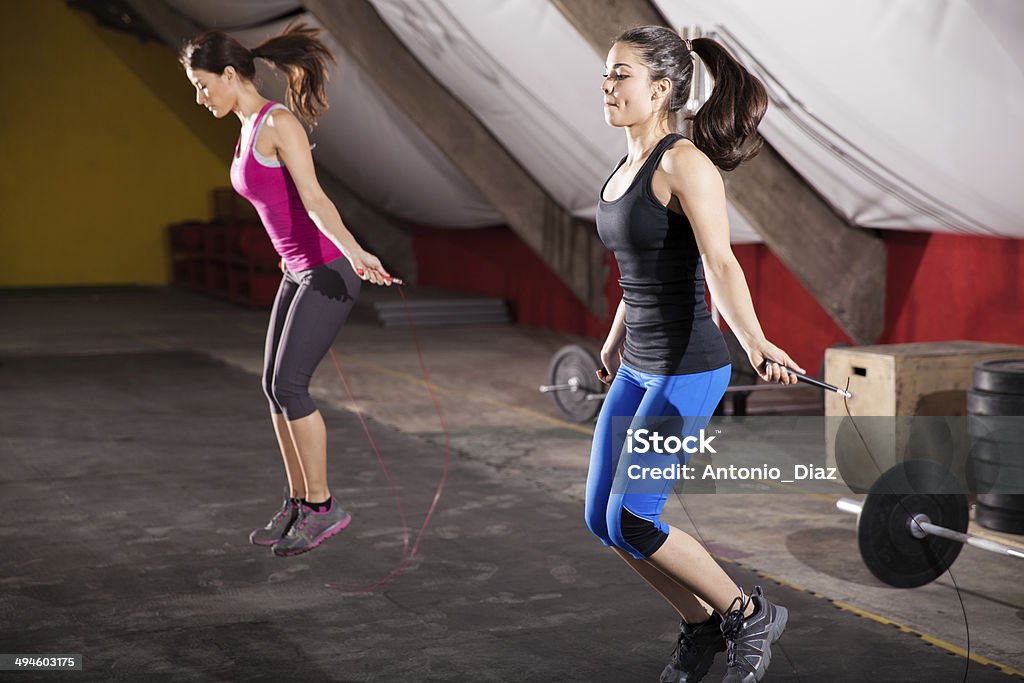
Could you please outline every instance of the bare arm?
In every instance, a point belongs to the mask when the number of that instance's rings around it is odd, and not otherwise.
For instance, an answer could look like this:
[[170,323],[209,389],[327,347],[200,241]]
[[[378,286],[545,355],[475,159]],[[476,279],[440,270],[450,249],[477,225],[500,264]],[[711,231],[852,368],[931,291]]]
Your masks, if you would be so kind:
[[609,384],[616,373],[620,362],[620,350],[626,335],[625,322],[625,303],[620,299],[611,327],[601,352],[601,361],[609,374],[602,376],[599,371],[598,376],[603,383]]
[[620,299],[608,336],[604,345],[604,349],[611,351],[618,350],[625,338],[626,332],[624,319],[625,315],[625,306],[624,301]]
[[767,359],[779,362],[799,371],[804,372],[785,352],[766,339],[755,312],[749,290],[741,267],[731,249],[723,180],[717,169],[703,153],[688,144],[671,149],[663,158],[662,168],[667,174],[671,191],[690,221],[703,262],[707,284],[715,303],[746,352],[751,363],[763,378],[769,381],[797,382],[793,376],[785,376],[775,368],[766,372],[759,366]]
[[317,179],[306,133],[294,115],[283,110],[275,110],[270,113],[266,128],[278,156],[286,166],[309,216],[319,230],[331,240],[343,253],[360,276],[376,284],[390,284],[392,278],[383,267],[377,257],[363,250],[346,226],[334,204],[321,188]]

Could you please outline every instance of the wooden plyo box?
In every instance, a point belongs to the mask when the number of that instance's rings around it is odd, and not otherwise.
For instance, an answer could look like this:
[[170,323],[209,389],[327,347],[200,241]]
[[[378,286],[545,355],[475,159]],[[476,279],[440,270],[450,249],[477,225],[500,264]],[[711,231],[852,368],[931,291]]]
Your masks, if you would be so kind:
[[[849,377],[849,388],[855,397],[848,402],[851,415],[898,416],[916,416],[920,415],[949,416],[966,414],[966,392],[972,385],[972,366],[979,361],[1018,358],[1024,358],[1024,346],[967,341],[937,342],[883,345],[827,349],[825,360],[825,381],[844,388]],[[832,391],[826,394],[825,416],[846,416],[843,398]]]
[[[981,361],[1000,359],[1024,358],[1024,346],[967,341],[949,341],[838,348],[827,349],[825,359],[825,381],[842,388],[848,386],[854,397],[847,402],[860,433],[856,433],[851,427],[843,397],[830,391],[825,398],[827,460],[830,465],[837,465],[847,484],[856,490],[866,490],[883,471],[908,457],[921,440],[917,434],[910,450],[908,444],[914,427],[923,427],[931,439],[936,420],[911,419],[929,416],[966,416],[966,392],[972,386],[972,365]],[[969,441],[964,428],[965,420],[948,420],[950,445],[935,445],[933,455],[955,469],[969,452]],[[856,417],[879,416],[874,419],[856,420]]]

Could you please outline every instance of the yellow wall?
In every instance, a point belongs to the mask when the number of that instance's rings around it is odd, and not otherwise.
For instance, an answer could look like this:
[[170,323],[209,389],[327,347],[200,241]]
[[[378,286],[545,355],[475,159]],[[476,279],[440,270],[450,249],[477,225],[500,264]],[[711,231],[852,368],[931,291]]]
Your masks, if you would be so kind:
[[60,0],[34,0],[30,2],[0,2],[0,25],[5,27],[0,56],[0,287],[47,285],[164,284],[170,280],[165,234],[167,224],[191,218],[208,220],[211,215],[210,189],[229,184],[228,169],[238,128],[238,119],[215,120],[194,102],[195,94],[171,48],[98,26],[92,16],[69,8]]

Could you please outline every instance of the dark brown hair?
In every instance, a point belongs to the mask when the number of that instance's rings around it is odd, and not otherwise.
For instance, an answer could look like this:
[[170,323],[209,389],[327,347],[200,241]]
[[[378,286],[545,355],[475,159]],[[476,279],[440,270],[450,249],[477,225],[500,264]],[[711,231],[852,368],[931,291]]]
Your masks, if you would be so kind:
[[226,33],[216,29],[208,31],[186,43],[179,52],[180,62],[187,67],[221,74],[231,65],[241,77],[252,82],[256,74],[254,61],[257,57],[267,60],[286,74],[288,81],[287,106],[312,129],[329,106],[325,90],[329,75],[328,66],[336,61],[326,45],[317,37],[323,30],[292,21],[279,36],[270,38],[251,50]]
[[[757,155],[764,143],[756,128],[767,110],[768,98],[764,86],[759,79],[749,72],[718,42],[709,38],[698,38],[691,41],[692,49],[703,61],[714,80],[712,94],[696,113],[693,124],[692,142],[721,169],[729,171]],[[673,85],[666,112],[671,113],[683,109],[688,98],[693,74],[693,64],[683,39],[673,30],[659,26],[640,26],[625,31],[614,41],[634,47],[650,73],[651,81],[669,78]]]

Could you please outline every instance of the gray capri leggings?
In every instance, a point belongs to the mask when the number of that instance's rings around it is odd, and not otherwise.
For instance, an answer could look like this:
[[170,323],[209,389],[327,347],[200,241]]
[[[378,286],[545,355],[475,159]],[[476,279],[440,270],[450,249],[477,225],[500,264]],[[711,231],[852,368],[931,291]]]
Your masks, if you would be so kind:
[[362,283],[344,256],[308,270],[284,273],[272,311],[266,339],[263,384],[272,412],[284,415],[289,422],[313,414],[316,409],[308,390],[310,379],[331,345],[354,305]]

